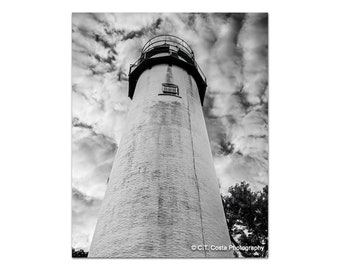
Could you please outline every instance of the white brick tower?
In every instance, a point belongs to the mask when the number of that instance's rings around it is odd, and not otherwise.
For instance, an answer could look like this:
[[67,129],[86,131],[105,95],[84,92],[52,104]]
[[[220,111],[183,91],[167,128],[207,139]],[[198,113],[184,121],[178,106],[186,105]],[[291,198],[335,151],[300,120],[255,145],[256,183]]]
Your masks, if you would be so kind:
[[[232,251],[212,251],[211,246],[230,246],[230,240],[224,214],[203,114],[202,106],[206,88],[206,78],[195,61],[193,52],[186,42],[174,36],[156,36],[144,45],[140,59],[130,67],[129,82],[129,96],[132,100],[127,122],[114,162],[107,189],[100,213],[89,253],[89,257],[210,257],[232,257]],[[207,249],[203,250],[202,245],[206,245]]]

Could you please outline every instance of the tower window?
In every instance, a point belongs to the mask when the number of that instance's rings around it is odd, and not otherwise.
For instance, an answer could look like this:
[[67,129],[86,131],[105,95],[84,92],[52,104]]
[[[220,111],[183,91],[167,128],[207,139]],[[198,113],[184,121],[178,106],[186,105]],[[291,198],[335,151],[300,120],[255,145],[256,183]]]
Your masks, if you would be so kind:
[[162,91],[164,94],[168,94],[179,95],[179,90],[177,85],[169,83],[163,83],[162,86]]

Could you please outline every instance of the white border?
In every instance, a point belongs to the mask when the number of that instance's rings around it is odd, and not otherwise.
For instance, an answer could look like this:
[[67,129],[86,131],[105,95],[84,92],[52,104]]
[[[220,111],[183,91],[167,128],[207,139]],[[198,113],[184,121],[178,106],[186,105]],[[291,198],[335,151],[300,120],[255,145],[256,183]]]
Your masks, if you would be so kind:
[[[223,2],[209,0],[205,3],[177,1],[164,2],[159,6],[159,1],[126,1],[119,4],[115,1],[90,1],[54,2],[30,0],[1,3],[1,100],[0,111],[2,128],[1,135],[1,221],[0,264],[2,269],[32,268],[37,269],[98,269],[154,267],[169,269],[186,268],[264,269],[329,268],[337,263],[339,216],[338,212],[339,198],[339,104],[339,53],[338,8],[335,3],[310,1],[245,1]],[[269,12],[270,40],[270,199],[270,258],[263,260],[250,259],[218,260],[87,260],[71,259],[70,173],[71,169],[70,117],[71,43],[71,15],[73,11],[113,12],[126,11],[168,11],[241,12],[250,11]]]

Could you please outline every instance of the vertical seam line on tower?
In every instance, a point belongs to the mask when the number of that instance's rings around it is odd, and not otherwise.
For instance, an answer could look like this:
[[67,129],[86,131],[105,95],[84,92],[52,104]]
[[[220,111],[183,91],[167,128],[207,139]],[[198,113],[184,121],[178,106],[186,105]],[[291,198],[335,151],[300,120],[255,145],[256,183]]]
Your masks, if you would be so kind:
[[[196,172],[195,160],[194,147],[192,130],[190,112],[188,95],[187,93],[187,108],[188,112],[189,128],[191,137],[192,153],[193,162],[194,172],[194,181],[197,188],[198,198],[199,207],[201,224],[202,239],[204,247],[204,254],[206,258],[206,256],[205,243],[203,227],[203,221],[202,214],[201,201],[200,194],[199,185]],[[190,76],[188,73],[189,83],[192,90],[192,85]]]

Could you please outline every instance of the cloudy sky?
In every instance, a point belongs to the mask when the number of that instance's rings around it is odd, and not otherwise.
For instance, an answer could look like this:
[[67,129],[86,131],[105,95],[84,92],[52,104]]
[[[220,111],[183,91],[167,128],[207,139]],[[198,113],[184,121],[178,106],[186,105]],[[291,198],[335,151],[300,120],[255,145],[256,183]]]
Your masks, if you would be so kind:
[[142,46],[153,36],[161,34],[171,34],[185,39],[194,51],[197,61],[207,78],[208,87],[203,108],[217,174],[221,188],[221,193],[227,193],[228,187],[238,182],[245,181],[249,182],[254,190],[259,190],[268,182],[268,14],[155,14],[126,14],[101,13],[97,14],[73,14],[72,21],[72,247],[88,250],[96,224],[97,216],[106,188],[106,184],[120,140],[131,101],[128,97],[128,67],[138,59]]

